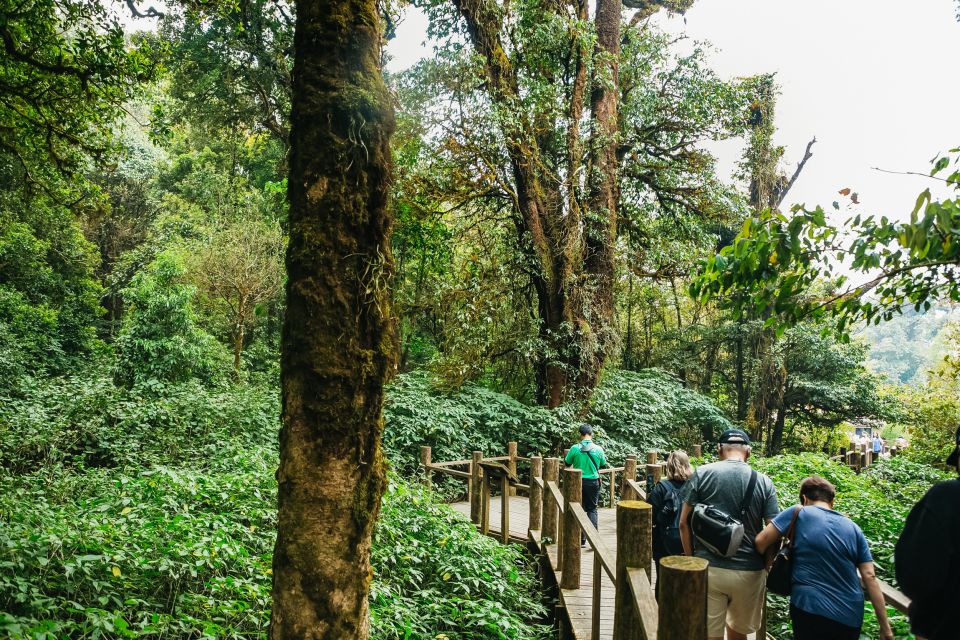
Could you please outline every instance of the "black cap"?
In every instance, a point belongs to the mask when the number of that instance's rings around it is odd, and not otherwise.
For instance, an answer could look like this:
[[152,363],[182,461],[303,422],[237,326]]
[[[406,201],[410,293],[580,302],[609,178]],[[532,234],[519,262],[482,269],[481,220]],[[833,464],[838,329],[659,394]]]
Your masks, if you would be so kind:
[[957,466],[958,462],[960,459],[960,426],[958,426],[955,436],[955,447],[953,451],[947,459],[945,463],[949,466]]
[[591,425],[585,423],[580,425],[579,430],[580,434],[585,436],[586,435],[593,435],[593,429]]
[[747,433],[739,429],[731,429],[723,432],[720,437],[719,442],[721,444],[735,444],[750,445],[750,439]]

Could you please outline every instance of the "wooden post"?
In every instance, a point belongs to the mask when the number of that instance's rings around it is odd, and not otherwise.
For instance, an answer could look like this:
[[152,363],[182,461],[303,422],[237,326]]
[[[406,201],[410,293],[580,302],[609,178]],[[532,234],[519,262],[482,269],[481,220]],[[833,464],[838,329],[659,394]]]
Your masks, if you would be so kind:
[[616,582],[613,637],[617,640],[643,640],[643,628],[632,596],[628,568],[643,568],[650,577],[652,557],[652,508],[648,503],[637,500],[629,500],[618,503],[616,512],[617,528]]
[[486,536],[489,532],[490,518],[490,492],[491,494],[490,478],[488,474],[484,473],[482,478],[481,505],[481,522],[480,529],[482,534]]
[[542,479],[543,463],[542,457],[538,456],[532,456],[530,462],[531,469],[530,480],[529,505],[529,524],[528,529],[533,530],[540,531],[542,523],[542,513],[543,489],[537,485],[536,481],[537,477]]
[[616,503],[616,472],[611,470],[610,475],[609,489],[610,507],[614,507]]
[[632,491],[628,484],[627,480],[636,480],[637,466],[637,460],[636,456],[628,456],[625,461],[624,467],[625,467],[621,481],[621,500],[637,499],[639,496],[634,496]]
[[475,524],[479,524],[481,520],[482,502],[482,469],[480,465],[483,455],[481,451],[474,451],[472,454],[470,488],[471,521]]
[[[515,441],[510,441],[508,444],[508,453],[509,459],[507,465],[507,467],[512,475],[516,478],[517,471],[518,443]],[[517,490],[516,487],[509,487],[509,495],[516,495]]]
[[429,488],[432,486],[432,474],[428,467],[431,463],[431,459],[432,455],[430,446],[421,446],[420,451],[420,460],[424,473],[424,485]]
[[652,465],[657,463],[657,451],[647,451],[647,464]]
[[662,469],[660,465],[656,464],[648,464],[646,467],[647,491],[648,498],[657,483],[661,480],[662,474]]
[[702,456],[702,445],[698,444],[692,446],[692,456],[696,458],[701,458]]
[[560,568],[561,572],[560,589],[579,589],[580,583],[581,561],[581,531],[579,523],[575,516],[571,505],[582,503],[582,473],[580,469],[569,468],[564,470],[562,487],[564,502],[563,530]]
[[681,556],[669,556],[661,559],[657,575],[659,597],[658,640],[675,640],[702,639],[706,637],[708,561],[702,558]]
[[502,499],[501,528],[501,542],[504,544],[509,544],[509,537],[510,533],[509,526],[510,504],[510,494],[511,488],[508,475],[503,475],[501,483]]
[[[558,509],[551,496],[545,487],[545,494],[542,505],[542,537],[550,538],[555,543],[557,542],[558,524]],[[560,462],[558,458],[546,458],[545,463],[543,477],[545,485],[549,481],[556,483],[558,479],[559,467]]]
[[894,446],[890,448],[890,457],[893,458],[897,456],[898,454],[898,447]]

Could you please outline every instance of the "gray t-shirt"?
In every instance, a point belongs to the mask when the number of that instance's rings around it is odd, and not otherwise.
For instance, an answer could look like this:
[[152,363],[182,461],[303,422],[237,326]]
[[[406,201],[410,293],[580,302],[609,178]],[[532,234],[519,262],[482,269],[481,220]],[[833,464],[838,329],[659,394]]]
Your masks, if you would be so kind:
[[[739,460],[730,459],[698,467],[682,489],[682,499],[692,507],[701,503],[717,507],[735,518],[740,519],[740,505],[745,495],[751,474],[751,470],[748,464]],[[724,558],[699,547],[694,539],[695,555],[708,560],[711,566],[737,570],[761,570],[764,565],[762,556],[758,554],[754,546],[755,537],[764,526],[763,519],[771,520],[779,513],[776,492],[771,480],[765,474],[759,474],[752,500],[746,509],[746,516],[743,520],[745,534],[738,551],[732,558]]]

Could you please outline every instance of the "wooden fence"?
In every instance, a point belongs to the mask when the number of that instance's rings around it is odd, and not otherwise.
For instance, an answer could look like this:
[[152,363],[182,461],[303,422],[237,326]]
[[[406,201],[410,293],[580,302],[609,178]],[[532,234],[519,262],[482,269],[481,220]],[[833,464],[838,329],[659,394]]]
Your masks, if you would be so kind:
[[[602,579],[604,573],[614,585],[613,640],[676,640],[706,637],[707,560],[675,555],[661,559],[659,581],[659,604],[651,586],[653,508],[646,502],[648,491],[661,480],[664,465],[657,462],[657,452],[647,452],[644,479],[638,481],[639,462],[636,456],[629,456],[623,466],[603,469],[599,473],[610,476],[609,489],[610,504],[616,506],[616,560],[589,519],[581,503],[581,470],[572,468],[563,469],[560,458],[524,457],[517,455],[517,443],[509,442],[507,455],[485,458],[481,451],[474,451],[470,459],[433,463],[430,447],[421,447],[421,462],[427,484],[435,472],[467,481],[471,519],[485,535],[490,531],[490,503],[495,481],[499,483],[501,506],[500,540],[509,543],[509,503],[512,495],[523,492],[529,497],[529,521],[527,539],[537,541],[543,551],[547,545],[556,545],[561,590],[579,590],[581,578],[581,534],[593,552],[592,639],[600,638]],[[905,595],[886,583],[879,581],[888,606],[905,613],[910,601]],[[868,465],[872,462],[871,452],[851,450],[835,458],[848,463],[854,457]],[[528,466],[529,482],[521,484],[517,469],[520,464]],[[762,627],[757,636],[771,638],[766,633],[766,610],[764,606]],[[692,448],[693,457],[700,457],[702,449],[698,444]]]

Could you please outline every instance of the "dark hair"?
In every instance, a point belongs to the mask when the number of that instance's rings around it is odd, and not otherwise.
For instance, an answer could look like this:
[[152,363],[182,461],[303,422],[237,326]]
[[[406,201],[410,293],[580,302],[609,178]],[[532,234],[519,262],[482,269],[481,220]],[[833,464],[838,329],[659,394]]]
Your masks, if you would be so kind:
[[833,502],[836,494],[836,489],[834,485],[824,478],[819,476],[812,476],[803,480],[800,487],[800,496],[812,501],[821,501],[831,503]]
[[593,429],[591,425],[585,423],[580,425],[579,430],[580,435],[593,435]]

